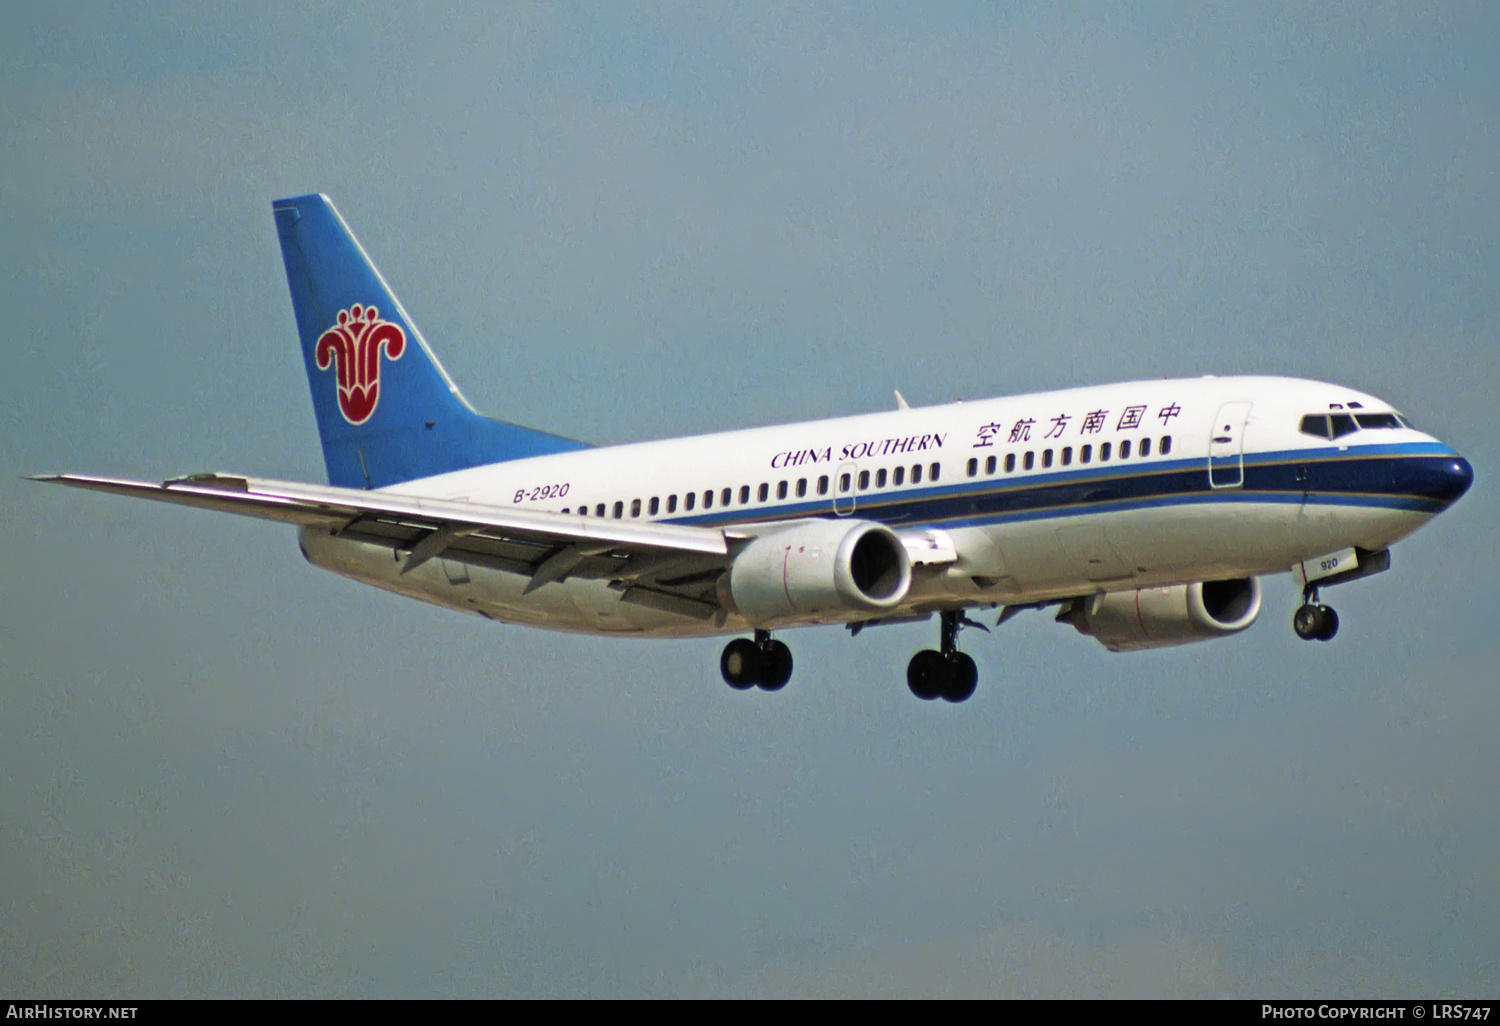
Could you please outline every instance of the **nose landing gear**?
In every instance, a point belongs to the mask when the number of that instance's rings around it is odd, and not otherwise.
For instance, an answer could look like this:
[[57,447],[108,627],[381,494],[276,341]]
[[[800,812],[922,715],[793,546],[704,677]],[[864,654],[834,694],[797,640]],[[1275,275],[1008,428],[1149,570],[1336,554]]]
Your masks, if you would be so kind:
[[754,639],[736,638],[727,644],[721,656],[721,675],[729,686],[737,690],[745,690],[756,686],[765,691],[779,691],[788,683],[793,669],[793,658],[787,645],[771,638],[769,631],[757,630]]
[[1293,618],[1294,632],[1303,640],[1329,641],[1336,635],[1339,628],[1339,618],[1335,610],[1328,606],[1319,604],[1317,590],[1313,588],[1304,590],[1304,603],[1296,611]]
[[941,612],[940,650],[922,650],[910,660],[907,677],[909,689],[919,700],[930,701],[940,698],[953,703],[964,702],[975,693],[978,678],[977,667],[973,659],[956,648],[957,633],[963,625],[981,626],[956,611]]

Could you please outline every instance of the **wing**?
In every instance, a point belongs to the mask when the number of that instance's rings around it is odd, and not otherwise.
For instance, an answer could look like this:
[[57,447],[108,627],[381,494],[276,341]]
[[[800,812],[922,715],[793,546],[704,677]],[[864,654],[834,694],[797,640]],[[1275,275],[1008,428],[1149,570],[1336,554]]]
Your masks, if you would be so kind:
[[609,580],[623,600],[705,620],[722,614],[714,592],[716,580],[754,530],[732,531],[640,521],[615,520],[370,491],[207,473],[156,483],[66,474],[37,476],[33,480],[329,530],[341,537],[383,545],[407,554],[401,572],[406,573],[435,557],[529,576],[528,592],[570,576]]

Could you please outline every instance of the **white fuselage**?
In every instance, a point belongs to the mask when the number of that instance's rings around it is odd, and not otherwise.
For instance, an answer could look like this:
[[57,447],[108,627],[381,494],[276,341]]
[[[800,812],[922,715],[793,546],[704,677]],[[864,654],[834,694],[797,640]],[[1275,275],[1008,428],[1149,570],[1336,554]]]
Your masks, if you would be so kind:
[[[876,520],[904,533],[925,531],[955,558],[918,567],[899,616],[967,606],[1029,603],[1101,592],[1284,572],[1299,562],[1351,546],[1380,551],[1425,523],[1443,504],[1403,484],[1419,463],[1454,451],[1402,422],[1325,440],[1299,431],[1303,416],[1345,411],[1365,415],[1394,413],[1388,403],[1342,386],[1267,376],[1132,382],[600,448],[501,463],[402,483],[387,492],[578,515],[763,530],[780,521],[829,516]],[[710,622],[626,602],[603,580],[566,579],[526,592],[527,575],[433,559],[405,576],[393,548],[305,529],[301,542],[310,561],[340,574],[424,600],[508,622],[583,632],[675,636],[744,632],[750,626],[737,615]]]

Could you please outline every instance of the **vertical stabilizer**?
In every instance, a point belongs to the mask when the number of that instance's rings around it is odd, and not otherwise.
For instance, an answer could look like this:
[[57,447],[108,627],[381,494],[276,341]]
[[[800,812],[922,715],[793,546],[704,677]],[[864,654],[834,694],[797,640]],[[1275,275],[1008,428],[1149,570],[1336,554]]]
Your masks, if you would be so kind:
[[329,199],[321,194],[274,201],[273,207],[330,484],[347,487],[375,488],[490,463],[586,448],[582,443],[488,418],[476,413],[459,392]]

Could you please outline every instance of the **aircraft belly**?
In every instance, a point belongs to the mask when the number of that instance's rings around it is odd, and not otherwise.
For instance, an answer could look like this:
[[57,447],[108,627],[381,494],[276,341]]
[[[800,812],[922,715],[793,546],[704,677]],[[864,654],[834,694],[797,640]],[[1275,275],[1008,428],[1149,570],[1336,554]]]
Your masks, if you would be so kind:
[[999,525],[983,529],[988,537],[973,546],[980,555],[971,561],[963,538],[957,542],[961,557],[958,567],[913,583],[913,610],[944,600],[1014,603],[1045,600],[1101,590],[1150,587],[1204,580],[1286,572],[1295,562],[1351,545],[1378,551],[1412,532],[1431,517],[1426,513],[1359,506],[1325,506],[1278,503],[1241,502],[1169,506]]

